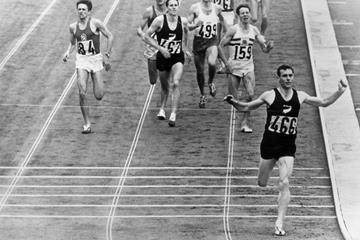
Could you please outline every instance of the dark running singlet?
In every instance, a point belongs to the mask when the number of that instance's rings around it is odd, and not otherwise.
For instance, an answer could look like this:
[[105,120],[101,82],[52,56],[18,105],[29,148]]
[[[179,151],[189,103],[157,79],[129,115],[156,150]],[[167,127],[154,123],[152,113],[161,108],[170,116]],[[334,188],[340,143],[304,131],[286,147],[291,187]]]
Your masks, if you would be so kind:
[[100,52],[100,34],[97,34],[92,31],[90,25],[91,18],[89,18],[85,29],[81,30],[79,26],[79,23],[76,24],[76,29],[75,36],[77,43],[77,53],[81,55],[92,55],[99,54]]
[[159,51],[157,54],[157,68],[161,71],[170,71],[173,65],[178,62],[184,63],[184,53],[182,49],[183,30],[181,18],[182,17],[178,16],[176,28],[173,30],[170,29],[168,24],[167,15],[163,14],[164,17],[162,29],[157,33],[157,40],[159,45],[167,49],[171,55],[170,59],[165,59],[163,55]]
[[269,159],[278,158],[284,156],[295,156],[296,148],[295,142],[297,134],[297,128],[298,118],[300,107],[300,103],[298,97],[297,91],[293,88],[293,94],[292,98],[288,101],[284,100],[278,89],[274,89],[275,93],[275,98],[273,102],[267,109],[267,117],[265,126],[265,130],[263,135],[263,139],[261,143],[261,155],[263,159]]

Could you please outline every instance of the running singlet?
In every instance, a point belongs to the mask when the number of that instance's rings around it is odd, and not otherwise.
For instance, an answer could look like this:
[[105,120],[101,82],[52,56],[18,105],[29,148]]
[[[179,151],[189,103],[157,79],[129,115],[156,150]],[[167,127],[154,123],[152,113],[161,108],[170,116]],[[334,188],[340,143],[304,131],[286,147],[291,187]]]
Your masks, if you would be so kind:
[[236,28],[236,32],[233,37],[230,41],[229,46],[229,51],[230,55],[229,60],[232,65],[235,69],[241,69],[246,68],[253,69],[253,48],[256,36],[259,34],[258,29],[254,26],[250,25],[248,30],[243,30],[237,23]]
[[163,14],[164,18],[163,25],[162,29],[158,32],[157,33],[157,40],[159,45],[167,49],[171,55],[171,57],[172,57],[183,54],[182,47],[183,32],[181,18],[182,17],[178,16],[176,29],[172,30],[170,29],[168,23],[166,14]]
[[97,34],[92,31],[90,25],[91,18],[89,18],[88,22],[85,29],[81,30],[79,26],[79,23],[77,23],[76,28],[75,37],[77,41],[77,53],[81,55],[95,55],[100,53],[100,34]]
[[233,10],[231,6],[231,0],[213,0],[213,3],[218,5],[222,7],[222,11],[231,11]]
[[285,101],[279,91],[275,87],[275,97],[274,101],[267,109],[267,117],[265,127],[264,138],[269,137],[271,138],[271,142],[278,144],[284,142],[290,143],[294,143],[296,138],[297,132],[297,128],[298,118],[300,107],[297,91],[293,88],[293,96],[289,101]]
[[200,22],[200,19],[203,23],[201,26],[195,29],[195,36],[198,37],[202,38],[209,39],[216,37],[217,33],[217,24],[219,23],[219,19],[216,13],[215,7],[214,4],[211,4],[211,8],[212,8],[211,12],[208,16],[203,12],[201,6],[201,1],[200,3],[196,3],[198,4],[199,12],[199,16],[197,17]]

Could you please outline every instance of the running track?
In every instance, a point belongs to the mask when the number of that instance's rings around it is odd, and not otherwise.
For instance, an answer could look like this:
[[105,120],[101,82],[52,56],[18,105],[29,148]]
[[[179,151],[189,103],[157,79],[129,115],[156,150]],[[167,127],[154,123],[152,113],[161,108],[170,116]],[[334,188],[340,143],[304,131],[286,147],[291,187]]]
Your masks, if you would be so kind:
[[[68,43],[68,26],[77,16],[72,2],[43,0],[30,3],[18,0],[1,2],[0,13],[2,26],[0,60],[6,60],[0,70],[1,90],[0,107],[1,137],[0,214],[0,239],[215,239],[270,239],[276,208],[276,187],[261,189],[255,186],[258,151],[264,120],[264,111],[253,112],[255,134],[245,135],[239,133],[237,117],[221,99],[226,93],[226,80],[224,76],[217,76],[218,96],[214,99],[210,98],[206,109],[197,109],[198,93],[193,65],[187,65],[181,88],[182,95],[176,128],[169,128],[166,123],[155,119],[159,104],[159,85],[154,89],[148,86],[145,64],[141,51],[142,43],[135,37],[135,27],[141,13],[150,3],[146,1],[139,4],[132,1],[103,1],[95,6],[94,16],[106,21],[116,37],[113,58],[113,71],[104,74],[107,94],[101,103],[90,100],[94,133],[85,137],[80,132],[82,119],[79,111],[77,91],[73,83],[74,63],[65,64],[60,61]],[[299,150],[292,185],[294,197],[290,207],[287,228],[289,234],[288,239],[342,239],[336,221],[317,109],[305,107],[300,122]],[[310,93],[314,92],[299,1],[278,0],[272,7],[271,24],[268,34],[275,41],[277,48],[268,56],[256,51],[257,94],[275,85],[274,68],[284,62],[292,64],[296,67],[297,86]],[[193,1],[185,1],[182,7],[183,14]],[[275,185],[277,179],[271,179],[271,186]]]

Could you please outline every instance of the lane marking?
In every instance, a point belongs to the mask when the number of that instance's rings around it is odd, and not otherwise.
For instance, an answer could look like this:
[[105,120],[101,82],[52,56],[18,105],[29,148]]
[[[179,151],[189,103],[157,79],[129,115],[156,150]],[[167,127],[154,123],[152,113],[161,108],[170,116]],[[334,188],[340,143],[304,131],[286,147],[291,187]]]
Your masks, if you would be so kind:
[[[39,104],[29,104],[9,103],[2,103],[4,104],[0,104],[0,106],[2,106],[7,107],[5,106],[14,107],[27,107],[46,108],[53,107],[53,105]],[[89,105],[90,108],[99,109],[113,109],[132,110],[136,110],[143,109],[140,107],[125,107],[119,106],[121,107],[116,106],[96,105]],[[226,111],[225,109],[217,108],[208,108],[204,109],[194,108],[181,108],[182,111],[197,111],[201,112],[206,111],[222,112]],[[79,106],[77,105],[63,105],[62,108],[79,108]],[[158,110],[158,107],[149,107],[149,110],[153,111]],[[170,110],[169,108],[165,108],[165,110]]]
[[[0,204],[0,213],[4,206],[4,205],[9,197],[9,196],[15,187],[21,176],[35,151],[41,140],[48,128],[51,122],[61,105],[72,86],[76,78],[76,71],[75,71],[65,88],[57,102],[50,113],[45,123],[35,141],[31,147],[30,151],[29,151],[24,160],[20,165],[17,172],[15,176],[12,180],[5,193],[1,199]],[[116,1],[115,1],[106,17],[104,21],[104,25],[106,25],[108,20],[112,14],[117,5],[117,3],[120,0]],[[49,9],[49,6],[53,6],[51,5],[50,4],[47,9]],[[54,4],[56,0],[53,0]],[[1,64],[0,66],[0,71],[1,69]]]
[[355,60],[357,59],[353,60],[344,60],[342,61],[344,65],[355,65],[356,66],[360,65],[360,60]]
[[[222,194],[217,195],[205,194],[201,195],[195,194],[182,195],[176,194],[159,195],[155,194],[132,194],[130,195],[126,194],[121,196],[124,198],[190,198],[222,198],[225,196]],[[12,194],[11,197],[26,197],[33,198],[40,197],[38,198],[45,197],[89,197],[101,197],[105,198],[109,197],[113,198],[115,194]],[[250,195],[237,195],[233,194],[229,197],[234,198],[277,198],[279,195],[269,195],[271,194],[263,195],[256,194]],[[292,195],[291,197],[294,199],[298,198],[301,199],[305,198],[308,199],[330,199],[333,197],[330,195]]]
[[[229,176],[231,177],[223,176],[197,176],[192,176],[127,176],[127,179],[229,179],[227,178],[234,179],[257,179],[257,176]],[[87,175],[79,175],[75,176],[71,175],[22,175],[17,178],[24,179],[121,179],[121,176],[105,176],[91,175],[93,176]],[[329,179],[329,176],[315,176],[313,177],[292,177],[292,179]],[[15,176],[9,175],[0,175],[0,179],[5,179],[12,178]],[[278,179],[279,177],[272,176],[270,179]]]
[[337,47],[342,48],[360,48],[360,45],[340,45]]
[[[222,208],[228,206],[221,204],[130,204],[120,204],[115,207],[118,208]],[[15,208],[19,207],[24,208],[107,208],[113,206],[108,204],[5,204],[4,207]],[[265,205],[257,204],[252,205],[250,204],[231,204],[227,207],[246,208],[277,208],[277,205],[273,204],[269,204]],[[295,204],[291,204],[287,207],[292,208],[304,208],[302,209],[311,208],[317,208],[321,209],[326,208],[334,208],[334,205],[309,205]]]
[[[14,215],[4,214],[0,216],[0,218],[43,218],[52,219],[50,218],[59,219],[64,219],[85,218],[93,218],[106,219],[109,217],[105,215],[19,215]],[[112,218],[121,219],[143,219],[158,218],[156,219],[163,218],[223,218],[223,215],[128,215],[130,216],[119,215]],[[296,219],[336,219],[336,216],[320,215],[305,216],[297,215],[289,216],[285,218]],[[229,218],[261,219],[270,218],[276,218],[276,215],[230,215]]]
[[345,74],[346,76],[347,77],[359,77],[360,75],[360,74],[356,73],[349,73]]
[[128,154],[125,164],[124,168],[120,177],[120,179],[115,192],[115,196],[113,199],[110,211],[108,217],[106,227],[106,239],[108,240],[112,240],[112,229],[114,217],[115,215],[116,207],[118,204],[122,190],[124,186],[132,159],[134,154],[141,131],[151,100],[155,87],[155,85],[151,85],[146,100],[144,104],[143,110],[140,117],[133,141]]
[[39,24],[44,17],[53,6],[57,0],[53,0],[41,14],[36,20],[30,27],[22,37],[17,41],[15,45],[0,63],[0,73],[4,67],[9,60],[21,46],[25,41],[28,37],[34,30]]
[[333,25],[338,26],[351,26],[355,24],[352,22],[348,22],[345,20],[333,20]]
[[231,233],[229,216],[230,212],[231,189],[232,169],[233,164],[234,142],[235,127],[236,119],[235,108],[231,107],[229,134],[228,146],[228,152],[227,171],[226,176],[224,205],[223,212],[223,218],[224,230],[225,236],[227,240],[231,240]]
[[348,3],[345,1],[328,1],[328,4],[332,4],[337,5],[338,4],[345,5]]
[[[48,167],[36,166],[27,166],[24,168],[31,170],[62,170],[60,169],[67,170],[118,170],[122,170],[125,168],[123,167],[97,167],[73,166],[69,167],[61,166]],[[228,170],[228,168],[224,167],[190,167],[182,166],[180,167],[129,167],[130,170]],[[231,170],[258,170],[258,168],[256,167],[232,167]],[[325,168],[296,168],[296,167],[292,169],[295,170],[300,170],[308,171],[317,170],[325,170]],[[17,169],[20,167],[14,166],[0,166],[0,169]],[[276,167],[274,167],[274,170],[279,169]]]
[[[188,184],[180,185],[175,185],[170,184],[166,185],[125,185],[122,187],[127,188],[175,188],[173,189],[180,188],[210,188],[208,189],[215,188],[226,188],[226,185],[186,185]],[[117,185],[77,185],[71,184],[73,185],[17,185],[16,188],[54,188],[58,187],[63,188],[116,188],[119,186]],[[322,186],[314,185],[308,186],[298,185],[294,185],[290,187],[292,188],[309,189],[327,189],[331,187],[329,186]],[[263,189],[263,188],[256,185],[231,185],[231,188],[254,188]],[[267,189],[277,189],[277,186],[273,185],[268,185]],[[0,187],[6,187],[9,185],[0,185]]]

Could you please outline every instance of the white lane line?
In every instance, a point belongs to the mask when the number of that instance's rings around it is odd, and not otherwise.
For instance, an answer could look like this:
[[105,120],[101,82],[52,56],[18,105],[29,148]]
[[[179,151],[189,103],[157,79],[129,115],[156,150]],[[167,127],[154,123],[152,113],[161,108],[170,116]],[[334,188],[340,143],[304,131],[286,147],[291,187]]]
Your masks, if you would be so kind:
[[[45,123],[35,141],[31,147],[30,151],[28,153],[23,161],[24,162],[21,162],[17,172],[15,176],[12,180],[5,193],[1,199],[0,204],[0,213],[3,208],[3,207],[20,178],[35,151],[41,140],[48,128],[52,120],[59,109],[67,94],[71,88],[76,78],[76,71],[75,71],[70,80],[66,86],[59,99],[53,108]],[[104,25],[106,25],[109,18],[112,14],[114,10],[117,5],[116,1],[115,1],[111,9],[107,15],[105,21],[104,20]],[[56,0],[53,1],[54,4]],[[0,69],[1,71],[1,66]]]
[[119,182],[116,188],[115,195],[112,202],[112,206],[109,213],[106,226],[106,239],[108,240],[112,240],[112,227],[116,209],[116,207],[118,204],[122,190],[124,186],[132,159],[133,157],[142,128],[151,100],[155,87],[155,85],[151,85],[146,100],[144,104],[143,110],[140,117],[133,141],[128,154],[122,174],[121,174]]
[[15,45],[0,63],[0,70],[1,72],[5,65],[8,61],[15,53],[18,50],[28,37],[34,30],[39,24],[43,18],[53,6],[57,0],[53,0],[41,14],[26,32],[16,43]]
[[[105,215],[20,215],[16,215],[4,214],[0,216],[0,218],[34,218],[57,219],[74,219],[79,218],[88,219],[106,219],[109,217]],[[113,218],[118,219],[146,219],[177,218],[183,218],[187,219],[196,218],[223,218],[223,215],[130,215],[128,216],[120,215],[118,216],[113,216]],[[322,215],[303,216],[299,215],[294,215],[292,216],[290,215],[285,218],[294,219],[336,219],[336,216]],[[234,218],[255,219],[276,218],[276,215],[230,215],[229,218]]]
[[[229,176],[231,177],[223,176],[127,176],[127,179],[257,179],[257,176]],[[121,176],[108,176],[88,175],[22,175],[17,178],[24,179],[121,179]],[[329,179],[329,177],[327,176],[301,177],[297,177],[295,176],[291,179]],[[9,175],[0,175],[0,179],[5,179],[12,178],[15,176]],[[270,177],[270,179],[278,179],[278,177]]]
[[225,186],[226,184],[225,193],[224,203],[223,214],[223,218],[224,230],[225,236],[227,240],[231,240],[231,233],[229,216],[230,212],[231,190],[232,168],[233,164],[234,142],[235,127],[236,119],[236,115],[235,110],[232,106],[231,108],[229,132],[228,149],[228,157],[227,166],[226,181]]
[[360,45],[338,45],[339,48],[351,48],[349,49],[356,48],[360,48]]
[[[123,167],[97,167],[73,166],[69,167],[61,166],[51,166],[47,167],[37,166],[27,166],[24,168],[31,170],[122,170],[125,168]],[[224,167],[188,167],[184,166],[180,167],[153,167],[149,166],[151,167],[130,167],[127,169],[132,170],[228,170],[228,168]],[[305,168],[307,167],[302,168],[296,167],[292,169],[294,170],[305,171],[310,171],[325,170],[325,168]],[[258,168],[256,167],[232,167],[231,170],[258,170]],[[17,169],[20,167],[14,166],[0,166],[0,169]],[[274,170],[278,169],[274,166]]]
[[[174,188],[172,189],[181,188],[209,188],[207,189],[216,188],[226,188],[226,185],[190,185],[184,184],[186,185],[179,185],[170,184],[166,185],[123,185],[123,188],[130,188],[128,189],[135,188]],[[76,185],[72,184],[74,185],[16,185],[15,188],[116,188],[119,186],[117,185]],[[308,185],[310,186],[296,185],[292,185],[291,188],[308,189],[326,189],[331,188],[330,186]],[[231,188],[257,188],[262,190],[265,188],[260,187],[257,185],[231,185]],[[273,185],[275,186],[268,185],[267,189],[277,189],[277,186]],[[0,187],[6,187],[9,185],[0,185]]]
[[355,24],[352,22],[348,22],[345,20],[333,20],[333,25],[338,26],[352,26]]
[[[0,106],[2,106],[7,107],[5,106],[14,107],[20,107],[31,108],[29,107],[36,108],[46,108],[53,107],[53,105],[48,105],[44,104],[40,105],[34,104],[29,104],[9,103],[3,103],[5,104],[0,104]],[[138,110],[142,108],[140,107],[127,107],[117,106],[97,105],[89,105],[90,108],[99,109],[110,109],[131,110]],[[181,108],[182,111],[197,111],[201,112],[205,111],[222,112],[227,111],[227,110],[219,108],[208,108],[204,109],[196,108]],[[79,106],[77,105],[63,105],[62,108],[79,108]],[[154,111],[160,109],[157,107],[149,107],[149,110]],[[165,108],[165,110],[169,110],[171,109]]]
[[347,77],[359,77],[360,75],[360,74],[356,73],[349,73],[345,74],[346,76]]
[[[223,198],[225,195],[217,195],[205,194],[201,195],[195,194],[182,195],[176,194],[159,195],[149,194],[134,194],[132,195],[120,195],[124,198]],[[90,198],[88,197],[97,198],[106,198],[110,197],[112,198],[116,195],[112,194],[13,194],[9,197],[21,197],[38,198],[49,197],[47,198],[68,197],[81,197]],[[330,195],[291,195],[292,199],[330,199],[333,197]],[[264,195],[257,194],[249,195],[235,195],[233,194],[229,197],[234,198],[277,198],[279,195],[272,195],[268,194]]]
[[328,1],[328,4],[339,5],[345,5],[348,3],[345,1]]
[[342,61],[344,65],[352,65],[359,66],[360,64],[360,60],[355,60],[357,59],[353,60],[344,60]]
[[[223,208],[228,206],[221,204],[130,204],[118,204],[115,208],[125,208],[129,209],[136,208],[136,209],[141,208]],[[112,205],[104,204],[5,204],[4,207],[15,208],[20,208],[18,207],[25,208],[105,208],[112,207]],[[242,208],[277,208],[278,206],[274,204],[263,204],[265,205],[257,204],[230,204],[229,207]],[[317,208],[321,209],[330,208],[334,208],[334,205],[307,205],[295,204],[291,204],[287,207],[292,208],[301,208],[305,209],[308,208]]]

